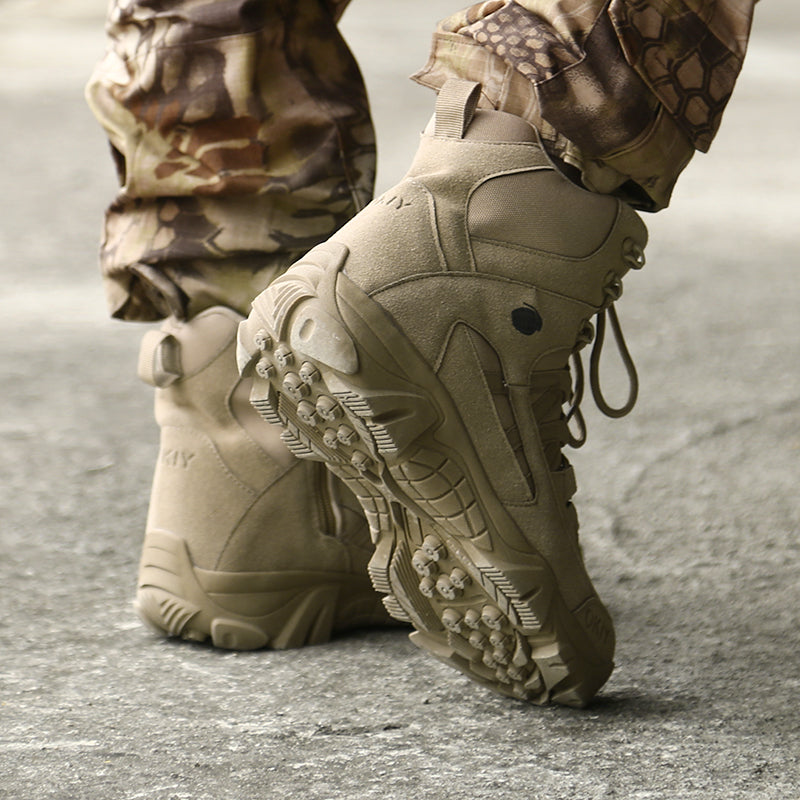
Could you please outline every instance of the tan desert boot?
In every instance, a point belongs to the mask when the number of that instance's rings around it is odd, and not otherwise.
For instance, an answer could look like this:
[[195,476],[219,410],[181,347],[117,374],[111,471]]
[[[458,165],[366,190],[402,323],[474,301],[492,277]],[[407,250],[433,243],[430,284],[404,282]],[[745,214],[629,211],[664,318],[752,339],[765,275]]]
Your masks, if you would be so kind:
[[[240,331],[239,363],[244,375],[255,375],[252,401],[267,419],[281,422],[294,453],[321,459],[354,490],[367,514],[377,546],[369,571],[390,612],[417,627],[412,639],[439,658],[500,692],[536,703],[586,704],[612,672],[615,640],[612,623],[584,568],[572,498],[576,479],[560,448],[575,439],[567,428],[582,389],[572,390],[568,361],[593,335],[590,319],[598,315],[598,341],[607,311],[619,335],[612,303],[620,296],[622,275],[644,264],[645,226],[630,208],[616,199],[586,192],[560,175],[543,152],[534,129],[518,118],[501,112],[474,111],[480,85],[451,80],[440,92],[433,127],[426,133],[408,175],[259,295]],[[636,391],[623,409],[610,409],[600,395],[593,352],[592,386],[601,409],[618,416],[630,409]]]
[[266,426],[248,403],[251,381],[239,379],[235,359],[236,330],[243,317],[224,307],[214,307],[184,323],[172,320],[145,336],[140,353],[139,376],[156,387],[155,413],[162,435],[138,580],[136,607],[143,620],[167,635],[200,641],[210,638],[214,645],[229,649],[286,648],[327,641],[334,631],[390,621],[366,574],[367,561],[373,550],[364,516],[352,494],[319,463],[299,461],[280,443],[280,430]]

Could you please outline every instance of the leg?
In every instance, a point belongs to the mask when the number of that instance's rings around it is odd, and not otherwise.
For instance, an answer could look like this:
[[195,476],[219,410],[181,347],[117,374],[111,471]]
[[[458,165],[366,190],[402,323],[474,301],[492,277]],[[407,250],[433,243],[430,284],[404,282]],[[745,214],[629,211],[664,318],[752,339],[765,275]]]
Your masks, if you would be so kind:
[[358,68],[337,30],[333,16],[324,0],[264,0],[260,2],[189,0],[170,4],[143,0],[117,0],[109,16],[109,50],[87,86],[88,102],[109,136],[121,181],[121,191],[108,209],[101,258],[112,315],[122,319],[149,320],[172,314],[190,315],[217,302],[244,312],[257,290],[315,243],[324,240],[370,200],[374,175],[374,140],[365,91]]
[[[435,41],[434,60],[422,77],[440,88],[435,115],[406,177],[258,296],[240,334],[242,375],[257,374],[252,399],[265,418],[283,424],[298,454],[321,459],[354,490],[367,514],[377,545],[369,570],[391,613],[415,625],[414,642],[449,664],[504,693],[534,702],[587,703],[613,669],[613,624],[587,576],[578,542],[574,473],[561,449],[584,440],[579,407],[584,379],[579,365],[573,389],[569,365],[596,333],[589,380],[600,410],[615,417],[627,413],[635,402],[636,380],[613,307],[627,271],[643,267],[646,228],[627,200],[650,209],[661,207],[695,147],[706,146],[718,120],[670,111],[639,72],[645,70],[615,38],[627,28],[609,14],[619,3],[580,4],[580,15],[533,16],[560,60],[543,76],[517,67],[546,59],[516,60],[524,15],[539,5],[560,12],[571,3],[485,2],[444,24],[454,29]],[[631,375],[631,396],[620,409],[607,406],[596,373],[607,319],[611,322]],[[292,360],[316,376],[302,394],[295,392]],[[446,78],[450,74],[480,77],[481,82]],[[567,425],[578,420],[578,436]]]
[[708,151],[744,60],[755,0],[728,0],[711,4],[690,0],[675,3],[664,0],[520,0],[512,3],[491,0],[473,6],[441,22],[435,34],[429,63],[414,77],[422,84],[438,89],[451,76],[482,82],[482,103],[521,116],[536,127],[550,156],[577,171],[584,186],[594,191],[619,196],[638,209],[653,211],[666,207],[677,178],[696,150]]
[[144,336],[138,374],[156,388],[156,418],[161,428],[161,446],[155,473],[139,578],[137,607],[142,617],[162,633],[232,648],[287,647],[326,640],[334,630],[387,620],[363,570],[371,549],[366,525],[354,497],[319,464],[299,461],[285,448],[278,430],[262,426],[247,402],[251,380],[238,377],[234,359],[236,327],[250,300],[303,251],[330,235],[368,201],[372,186],[374,147],[367,103],[358,69],[336,30],[334,14],[325,2],[239,2],[118,0],[109,17],[110,50],[88,85],[89,102],[110,136],[122,189],[108,211],[101,259],[113,316],[142,321],[168,317],[161,329]]

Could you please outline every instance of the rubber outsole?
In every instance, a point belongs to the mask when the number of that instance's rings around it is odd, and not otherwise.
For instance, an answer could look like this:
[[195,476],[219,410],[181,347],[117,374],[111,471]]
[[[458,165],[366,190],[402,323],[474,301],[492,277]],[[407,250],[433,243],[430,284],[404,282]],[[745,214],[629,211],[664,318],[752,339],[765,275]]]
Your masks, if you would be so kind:
[[233,650],[286,649],[327,642],[336,631],[375,621],[378,598],[368,579],[357,575],[301,571],[233,573],[199,569],[193,564],[185,540],[167,531],[148,531],[145,537],[134,608],[145,623],[160,634],[195,642],[209,641],[216,647]]
[[381,308],[359,290],[339,271],[347,252],[334,250],[300,265],[256,298],[251,316],[240,325],[238,358],[241,371],[255,376],[251,403],[268,422],[284,426],[283,440],[297,456],[321,460],[350,486],[365,511],[376,548],[369,567],[370,578],[392,616],[414,624],[413,641],[436,657],[505,695],[540,704],[551,702],[583,707],[608,678],[614,664],[586,631],[587,621],[607,614],[595,595],[576,609],[567,609],[549,564],[513,525],[497,523],[497,501],[469,465],[474,460],[461,421],[437,378]]

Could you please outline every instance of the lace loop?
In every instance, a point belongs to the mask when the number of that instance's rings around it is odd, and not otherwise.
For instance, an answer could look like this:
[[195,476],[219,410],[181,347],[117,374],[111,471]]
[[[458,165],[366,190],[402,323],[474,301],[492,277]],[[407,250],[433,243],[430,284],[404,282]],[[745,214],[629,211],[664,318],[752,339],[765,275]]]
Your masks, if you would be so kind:
[[[629,414],[637,401],[639,384],[636,368],[625,341],[617,313],[613,303],[622,295],[622,281],[616,274],[610,273],[604,290],[609,305],[597,311],[595,327],[589,320],[585,321],[576,339],[575,345],[570,357],[575,371],[575,380],[570,402],[570,406],[565,416],[567,426],[568,444],[575,448],[579,448],[586,442],[587,434],[585,419],[580,409],[583,397],[585,380],[583,364],[579,351],[594,338],[590,356],[589,371],[589,381],[593,398],[599,410],[605,415],[612,418],[619,418]],[[620,407],[613,407],[606,400],[602,390],[600,379],[600,361],[605,338],[606,322],[608,316],[619,354],[628,377],[629,385],[627,401]],[[573,419],[578,429],[577,434],[573,433],[569,426]]]
[[[577,449],[585,444],[587,437],[587,425],[581,409],[585,386],[585,373],[580,351],[588,344],[593,342],[589,362],[589,383],[594,401],[601,413],[612,418],[623,417],[631,411],[637,400],[639,387],[637,371],[625,341],[614,303],[622,295],[622,282],[619,276],[609,271],[603,291],[606,299],[597,313],[594,326],[588,318],[584,320],[576,337],[569,359],[575,379],[568,386],[569,407],[561,418],[561,442]],[[620,357],[628,377],[629,388],[626,401],[620,407],[613,407],[607,401],[602,390],[600,376],[600,361],[604,343],[607,319],[609,320]],[[545,391],[552,393],[558,391],[560,395],[559,408],[567,395],[567,389],[550,370],[538,374],[544,382]],[[570,373],[568,364],[566,368],[567,381]],[[544,396],[540,387],[536,396]],[[640,247],[637,258],[642,257]],[[539,428],[546,430],[543,422]]]
[[[634,363],[625,343],[618,317],[615,309],[612,304],[607,310],[602,310],[597,314],[596,337],[590,357],[590,384],[594,400],[600,411],[608,417],[617,418],[627,415],[635,405],[638,394],[638,377]],[[599,366],[605,332],[605,324],[606,316],[608,316],[620,356],[628,376],[629,382],[628,398],[622,406],[615,408],[609,405],[605,399],[600,385]]]
[[[567,443],[577,450],[585,444],[587,437],[587,429],[584,417],[580,409],[580,404],[583,398],[584,386],[584,371],[582,361],[577,351],[570,355],[575,373],[575,381],[569,408],[565,417],[565,421],[568,439]],[[579,431],[576,437],[568,425],[574,419]]]

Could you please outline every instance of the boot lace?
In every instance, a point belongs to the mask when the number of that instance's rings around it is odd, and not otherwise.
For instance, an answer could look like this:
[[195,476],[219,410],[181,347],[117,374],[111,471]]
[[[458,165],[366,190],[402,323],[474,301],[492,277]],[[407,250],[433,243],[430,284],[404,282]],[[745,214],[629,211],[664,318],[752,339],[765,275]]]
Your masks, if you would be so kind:
[[[584,321],[566,365],[560,369],[540,371],[534,374],[530,387],[532,408],[539,430],[547,461],[553,471],[566,467],[568,462],[561,452],[562,447],[567,444],[576,449],[584,445],[587,438],[587,427],[581,408],[585,387],[585,374],[581,353],[582,349],[592,342],[589,363],[589,386],[596,405],[603,414],[612,418],[620,418],[631,412],[637,400],[639,383],[636,368],[626,344],[614,303],[622,295],[622,280],[613,272],[609,272],[604,287],[604,302],[596,314],[594,326],[589,318]],[[621,406],[613,406],[607,401],[601,385],[600,364],[605,337],[607,321],[611,328],[620,358],[628,379],[628,391],[626,401]],[[638,269],[645,265],[641,247],[626,253],[626,260],[631,268]],[[574,370],[574,384],[570,372],[570,363]]]
[[[638,376],[635,365],[626,344],[619,319],[614,306],[600,309],[596,316],[596,327],[587,321],[570,356],[575,373],[575,380],[565,418],[568,436],[566,443],[575,448],[581,447],[586,442],[587,434],[585,419],[580,408],[584,393],[585,381],[585,373],[580,351],[583,347],[594,339],[589,361],[589,380],[592,396],[598,409],[605,415],[611,418],[620,418],[626,416],[634,408],[638,395]],[[615,407],[609,404],[602,390],[600,376],[600,360],[605,339],[606,319],[609,320],[619,355],[628,379],[628,391],[627,398],[621,406]],[[576,435],[569,426],[573,419],[578,431]]]

